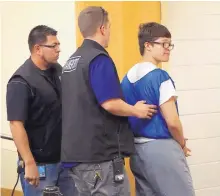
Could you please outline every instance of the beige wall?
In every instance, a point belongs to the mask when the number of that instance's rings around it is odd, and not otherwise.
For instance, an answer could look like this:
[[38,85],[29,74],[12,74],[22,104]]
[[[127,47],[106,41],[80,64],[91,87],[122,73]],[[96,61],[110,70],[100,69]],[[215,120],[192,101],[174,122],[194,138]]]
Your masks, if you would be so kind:
[[[27,38],[30,30],[36,25],[43,24],[50,26],[58,30],[58,37],[61,43],[61,52],[59,61],[62,65],[76,48],[75,27],[74,2],[1,2],[1,26],[1,50],[0,54],[1,64],[1,111],[1,133],[8,135],[11,135],[6,117],[5,97],[7,81],[12,74],[29,56]],[[1,187],[12,189],[16,180],[16,161],[17,157],[16,153],[16,149],[12,141],[1,140],[2,143],[1,148]],[[20,184],[18,188],[20,190]]]
[[[0,77],[2,74],[1,59],[2,59],[1,56],[1,13],[0,16]],[[0,90],[0,119],[2,119],[2,103],[1,105],[2,101],[2,90]],[[0,158],[0,164],[1,166],[2,156],[2,151],[1,149]],[[0,176],[0,185],[2,181],[1,175]],[[0,146],[2,146],[2,142],[0,138]],[[1,77],[0,79],[0,87],[1,85]],[[1,12],[1,6],[0,8],[0,14]],[[1,170],[0,172],[1,174]]]
[[192,174],[196,191],[196,196],[220,196],[220,24],[220,2],[162,2],[162,23],[166,25],[170,29],[173,36],[173,41],[175,45],[168,68],[171,75],[175,81],[179,97],[179,106],[181,118],[186,136],[189,138],[189,146],[192,150],[192,156],[188,160]]

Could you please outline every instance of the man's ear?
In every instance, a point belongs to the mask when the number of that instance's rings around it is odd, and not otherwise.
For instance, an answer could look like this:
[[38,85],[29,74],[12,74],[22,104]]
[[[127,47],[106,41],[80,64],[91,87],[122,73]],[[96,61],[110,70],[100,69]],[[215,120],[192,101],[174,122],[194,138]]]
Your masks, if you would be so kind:
[[102,35],[105,35],[105,28],[103,24],[100,28],[100,31]]
[[152,44],[148,42],[146,42],[144,43],[145,49],[145,50],[150,51],[152,47]]
[[33,51],[37,54],[40,54],[41,52],[40,46],[37,44],[33,46],[32,51]]

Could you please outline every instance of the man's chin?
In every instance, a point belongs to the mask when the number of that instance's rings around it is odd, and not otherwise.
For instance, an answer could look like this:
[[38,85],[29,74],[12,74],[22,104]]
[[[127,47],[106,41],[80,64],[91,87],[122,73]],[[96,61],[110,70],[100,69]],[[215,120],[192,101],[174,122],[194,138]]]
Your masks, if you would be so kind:
[[58,63],[58,61],[56,60],[52,61],[50,61],[47,66],[49,68],[55,66],[53,65]]
[[58,63],[58,59],[51,61],[52,64],[54,64]]
[[169,58],[166,58],[161,61],[163,62],[168,62],[169,60]]

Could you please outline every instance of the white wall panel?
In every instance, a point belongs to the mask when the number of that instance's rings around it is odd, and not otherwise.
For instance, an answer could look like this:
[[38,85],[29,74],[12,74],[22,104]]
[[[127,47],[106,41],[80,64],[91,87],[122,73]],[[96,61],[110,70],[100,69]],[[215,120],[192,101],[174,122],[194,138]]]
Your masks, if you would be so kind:
[[169,71],[175,82],[179,97],[179,109],[184,130],[185,136],[189,138],[188,145],[192,150],[192,156],[187,159],[190,166],[196,192],[196,196],[220,196],[220,24],[220,2],[181,2],[162,2],[162,22],[170,29],[175,47],[172,52],[170,62],[164,66]]

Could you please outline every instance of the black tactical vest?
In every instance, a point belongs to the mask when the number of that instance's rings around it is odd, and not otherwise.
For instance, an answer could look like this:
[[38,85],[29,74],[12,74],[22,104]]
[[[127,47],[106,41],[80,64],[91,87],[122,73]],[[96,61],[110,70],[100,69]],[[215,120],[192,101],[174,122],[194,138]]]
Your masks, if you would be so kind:
[[[127,118],[113,115],[103,109],[97,101],[89,82],[89,65],[92,60],[99,55],[105,55],[110,58],[106,50],[97,43],[91,40],[84,40],[82,46],[78,48],[76,52],[72,55],[63,68],[61,81],[62,85],[62,135],[61,156],[61,160],[65,162],[96,162],[112,160],[115,157],[119,155],[119,149],[120,147],[120,152],[123,157],[129,156],[134,152],[133,135],[129,127]],[[115,66],[115,74],[118,76]],[[119,77],[118,79],[118,85],[120,85]],[[120,97],[123,99],[122,92]]]
[[14,74],[9,81],[10,82],[13,78],[20,77],[24,79],[28,85],[30,89],[32,95],[29,104],[28,115],[28,119],[24,123],[25,129],[26,129],[30,145],[30,147],[36,162],[45,163],[60,162],[61,136],[61,85],[59,77],[61,76],[62,68],[59,64],[53,65],[52,71],[54,80],[53,81],[48,77],[39,69],[35,66],[31,59],[28,59]]

